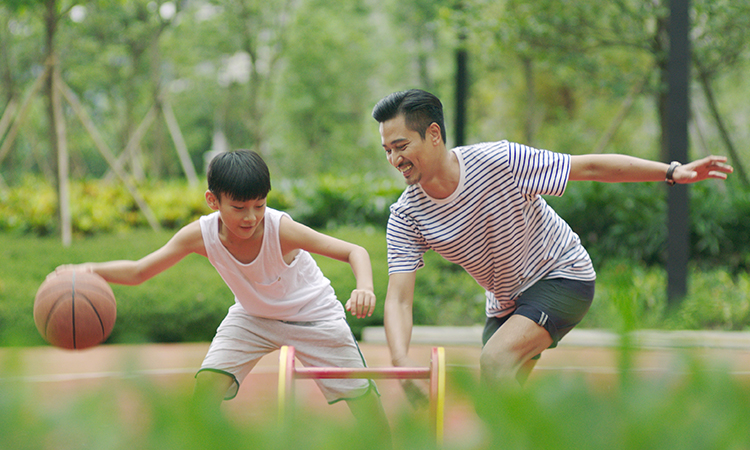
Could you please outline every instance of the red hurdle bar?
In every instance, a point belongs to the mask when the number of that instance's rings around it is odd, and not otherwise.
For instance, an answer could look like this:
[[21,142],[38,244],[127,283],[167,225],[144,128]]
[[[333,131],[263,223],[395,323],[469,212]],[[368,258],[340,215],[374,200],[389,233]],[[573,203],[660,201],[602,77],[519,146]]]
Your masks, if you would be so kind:
[[294,379],[330,379],[349,378],[372,379],[428,379],[430,388],[430,417],[437,444],[442,446],[444,429],[444,413],[445,373],[444,348],[440,347],[432,348],[430,367],[399,367],[365,368],[315,367],[296,367],[294,346],[283,346],[280,350],[280,358],[278,394],[278,417],[280,425],[284,423],[287,412],[292,410],[294,395]]
[[330,379],[353,378],[380,379],[426,379],[430,378],[431,368],[427,367],[396,367],[374,368],[349,368],[327,367],[299,367],[294,369],[294,377],[298,379]]

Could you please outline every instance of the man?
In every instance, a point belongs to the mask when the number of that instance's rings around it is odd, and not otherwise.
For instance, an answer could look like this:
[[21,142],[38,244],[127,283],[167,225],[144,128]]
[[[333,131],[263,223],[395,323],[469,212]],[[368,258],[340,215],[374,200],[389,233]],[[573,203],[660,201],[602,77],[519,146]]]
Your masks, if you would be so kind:
[[547,204],[540,195],[562,195],[569,180],[589,180],[605,182],[632,182],[665,181],[669,184],[695,182],[711,178],[724,179],[732,170],[724,157],[711,156],[685,165],[676,162],[666,164],[623,155],[570,155],[551,152],[504,141],[471,145],[450,150],[446,146],[446,136],[441,101],[431,94],[418,89],[393,93],[377,103],[372,114],[378,122],[384,150],[389,163],[401,172],[408,186],[397,202],[392,206],[387,230],[389,282],[385,303],[385,329],[393,365],[412,366],[408,353],[412,328],[412,311],[416,270],[423,266],[422,256],[429,248],[461,266],[486,290],[486,320],[480,364],[482,382],[492,385],[515,377],[522,385],[543,350],[552,347],[581,320],[588,310],[594,294],[595,273],[590,259],[579,238]]

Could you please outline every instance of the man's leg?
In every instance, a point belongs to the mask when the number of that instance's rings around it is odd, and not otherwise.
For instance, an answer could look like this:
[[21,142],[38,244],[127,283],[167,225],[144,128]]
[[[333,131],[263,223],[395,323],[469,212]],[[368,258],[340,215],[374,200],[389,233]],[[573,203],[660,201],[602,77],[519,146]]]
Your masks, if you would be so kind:
[[480,369],[482,382],[490,386],[497,386],[515,378],[521,383],[525,381],[535,364],[533,357],[539,354],[554,342],[547,330],[530,319],[521,315],[513,315],[495,332],[485,345],[480,356]]
[[520,385],[524,385],[538,361],[538,359],[531,359],[521,366],[516,375],[516,379]]

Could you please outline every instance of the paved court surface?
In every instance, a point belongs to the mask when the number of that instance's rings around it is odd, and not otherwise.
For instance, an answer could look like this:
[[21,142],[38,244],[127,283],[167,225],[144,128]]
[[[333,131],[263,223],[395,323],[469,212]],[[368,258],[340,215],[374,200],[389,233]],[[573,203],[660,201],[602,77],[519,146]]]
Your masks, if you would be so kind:
[[[106,345],[83,351],[69,351],[48,347],[24,348],[0,348],[0,387],[20,384],[38,404],[52,406],[66,402],[70,397],[102,389],[116,388],[124,379],[145,378],[160,388],[192,391],[194,373],[200,365],[208,347],[207,343],[188,344]],[[705,362],[708,369],[726,371],[750,383],[750,333],[672,332],[644,332],[633,334],[631,343],[638,348],[633,354],[633,370],[643,377],[679,376],[684,367],[686,354]],[[545,352],[530,380],[551,376],[584,376],[595,387],[604,389],[617,385],[618,369],[621,354],[619,337],[610,333],[588,330],[575,330],[556,349]],[[440,345],[445,346],[448,371],[465,370],[476,376],[480,351],[478,335],[480,328],[443,328],[417,327],[414,333],[411,355],[416,362],[428,366],[431,346]],[[223,406],[229,415],[240,422],[270,420],[275,417],[278,374],[278,351],[262,359],[243,385],[237,397]],[[448,392],[446,403],[446,441],[452,436],[466,436],[479,426],[472,407]],[[296,385],[298,402],[305,407],[346,420],[352,420],[344,403],[328,406],[312,380],[298,380]],[[382,328],[365,331],[361,347],[370,367],[381,367],[390,365],[389,353],[383,341]],[[385,410],[390,416],[403,411],[408,403],[396,380],[378,380]]]

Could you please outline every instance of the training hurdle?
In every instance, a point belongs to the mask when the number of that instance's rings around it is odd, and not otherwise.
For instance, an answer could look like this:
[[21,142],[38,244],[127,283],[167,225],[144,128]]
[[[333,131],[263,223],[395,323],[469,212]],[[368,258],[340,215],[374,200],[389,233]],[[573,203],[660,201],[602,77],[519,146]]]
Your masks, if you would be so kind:
[[314,367],[295,367],[295,352],[293,346],[281,346],[279,360],[278,401],[278,418],[280,425],[285,422],[287,414],[291,411],[294,405],[294,380],[299,379],[327,379],[350,378],[373,379],[429,379],[430,415],[430,420],[437,443],[442,446],[444,430],[445,390],[446,376],[445,353],[443,347],[432,347],[430,367],[398,367],[364,368]]

